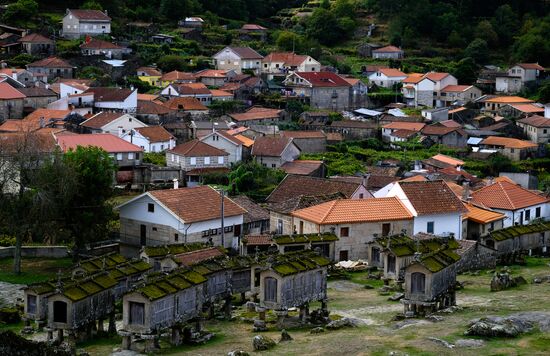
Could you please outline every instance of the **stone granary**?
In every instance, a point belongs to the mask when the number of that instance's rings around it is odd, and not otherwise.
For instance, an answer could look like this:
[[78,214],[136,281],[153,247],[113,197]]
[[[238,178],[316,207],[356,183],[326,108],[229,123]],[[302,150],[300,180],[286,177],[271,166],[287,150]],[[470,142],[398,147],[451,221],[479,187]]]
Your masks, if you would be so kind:
[[142,260],[153,266],[154,271],[158,271],[161,270],[161,262],[167,258],[167,257],[176,256],[190,252],[203,249],[209,247],[210,245],[206,243],[198,243],[176,244],[169,245],[151,246],[144,246],[140,252],[139,257]]
[[550,224],[546,223],[536,223],[527,225],[518,225],[491,232],[480,237],[480,241],[483,245],[496,250],[497,262],[504,263],[514,262],[516,258],[524,254],[531,254],[534,252],[547,252],[550,245]]
[[405,298],[401,301],[404,305],[405,316],[425,315],[437,310],[446,308],[456,304],[455,288],[456,284],[456,262],[460,260],[460,256],[455,251],[454,244],[444,243],[438,247],[433,246],[434,250],[426,253],[416,253],[412,262],[405,269]]
[[335,233],[326,232],[324,233],[304,234],[282,235],[246,235],[241,241],[241,254],[246,255],[253,255],[262,252],[267,252],[271,246],[272,250],[277,250],[281,253],[303,250],[312,250],[316,251],[323,256],[328,258],[334,261],[335,255],[335,243],[339,240]]
[[281,329],[289,308],[300,307],[300,320],[309,316],[309,302],[322,301],[322,311],[328,315],[327,306],[327,269],[331,263],[329,259],[321,256],[310,250],[306,250],[271,256],[267,257],[259,271],[259,302],[257,309],[260,315],[260,320],[265,323],[265,313],[266,309],[274,310],[278,317],[278,325]]
[[416,253],[428,254],[439,250],[445,246],[452,251],[460,248],[458,242],[452,238],[446,238],[424,233],[418,234],[413,237],[406,236],[405,234],[395,235],[387,237],[377,237],[373,242],[369,244],[368,253],[368,258],[369,264],[383,269],[383,277],[387,279],[392,279],[402,282],[404,279],[406,269],[410,264],[414,262]]

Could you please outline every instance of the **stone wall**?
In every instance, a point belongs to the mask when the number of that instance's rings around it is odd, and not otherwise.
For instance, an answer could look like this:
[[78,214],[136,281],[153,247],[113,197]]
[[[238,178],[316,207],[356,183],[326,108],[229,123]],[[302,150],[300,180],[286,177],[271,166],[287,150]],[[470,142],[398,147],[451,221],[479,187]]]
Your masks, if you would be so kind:
[[476,242],[475,246],[468,250],[462,255],[460,260],[456,264],[458,273],[472,270],[491,269],[495,267],[497,262],[496,255],[496,251],[480,244]]
[[[22,246],[22,257],[32,257],[55,258],[63,258],[69,256],[69,249],[65,246]],[[9,247],[0,247],[0,258],[13,257],[15,252],[15,246]]]

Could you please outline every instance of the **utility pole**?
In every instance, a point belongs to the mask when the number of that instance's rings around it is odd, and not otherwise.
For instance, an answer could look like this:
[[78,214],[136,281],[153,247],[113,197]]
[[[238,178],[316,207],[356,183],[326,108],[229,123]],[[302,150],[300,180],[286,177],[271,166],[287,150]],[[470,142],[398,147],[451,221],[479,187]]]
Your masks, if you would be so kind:
[[222,187],[220,194],[221,192],[221,241],[222,247],[226,248],[225,247],[225,243],[224,224],[224,197],[225,193]]

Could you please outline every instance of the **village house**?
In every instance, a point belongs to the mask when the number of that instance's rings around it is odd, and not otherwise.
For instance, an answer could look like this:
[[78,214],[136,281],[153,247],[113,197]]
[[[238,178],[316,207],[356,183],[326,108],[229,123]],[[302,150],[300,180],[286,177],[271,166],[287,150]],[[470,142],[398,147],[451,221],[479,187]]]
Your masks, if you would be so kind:
[[110,87],[91,87],[84,92],[87,93],[94,93],[94,107],[96,110],[121,112],[133,114],[137,111],[137,89]]
[[[120,230],[122,242],[135,247],[166,244],[198,242],[211,242],[216,246],[222,246],[229,247],[234,245],[238,247],[236,243],[241,232],[245,210],[228,198],[224,196],[224,211],[223,234],[222,230],[221,207],[221,194],[209,186],[198,186],[186,188],[159,190],[147,192],[117,207],[120,215]],[[222,234],[225,238],[222,244]]]
[[397,47],[389,45],[384,47],[379,48],[371,50],[372,56],[373,58],[378,59],[402,59],[404,56],[404,51]]
[[397,69],[391,68],[382,68],[377,71],[369,76],[369,82],[381,87],[387,88],[391,88],[395,85],[400,83],[407,78],[406,74]]
[[43,55],[48,56],[53,54],[55,50],[55,45],[54,41],[49,38],[37,33],[32,33],[34,34],[29,34],[19,39],[19,43],[21,43],[23,51],[28,54],[35,56]]
[[4,120],[15,119],[21,119],[23,116],[24,107],[26,96],[18,90],[5,81],[0,81],[0,121],[3,122]]
[[495,87],[497,93],[512,94],[518,93],[525,85],[528,82],[534,81],[538,79],[540,75],[545,69],[537,63],[519,63],[509,68],[506,74],[498,74],[495,78]]
[[268,29],[260,25],[256,24],[244,24],[239,30],[240,35],[240,39],[245,40],[252,40],[257,39],[264,42],[267,38],[267,33]]
[[425,233],[443,236],[453,236],[458,240],[462,239],[462,214],[467,211],[461,201],[443,180],[435,180],[433,181],[402,181],[393,183],[374,194],[375,197],[398,197],[400,200],[414,216],[414,225],[412,234]]
[[142,81],[146,82],[152,86],[159,87],[163,86],[162,85],[161,80],[162,74],[160,70],[154,67],[139,67],[136,71],[138,78]]
[[111,18],[104,12],[97,10],[67,9],[62,22],[62,36],[71,39],[76,39],[87,35],[94,36],[111,33]]
[[439,96],[435,99],[442,103],[442,106],[446,107],[454,105],[463,105],[467,103],[472,102],[478,98],[482,96],[482,91],[476,87],[472,85],[448,85],[443,87],[439,93]]
[[403,85],[401,90],[405,104],[408,106],[417,107],[422,106],[431,107],[433,106],[434,88],[435,82],[420,73],[411,73],[402,81]]
[[170,96],[195,98],[208,107],[212,101],[212,94],[210,90],[202,83],[183,83],[181,84],[171,84],[169,85],[161,91],[161,95],[170,97]]
[[404,130],[408,132],[419,132],[423,130],[426,125],[424,123],[416,122],[402,122],[396,121],[382,126],[382,138],[387,141],[392,142],[396,141],[400,141],[400,137],[396,136],[391,136],[397,131],[402,131]]
[[212,101],[231,101],[235,99],[234,94],[223,90],[215,89],[210,89],[210,90],[212,97]]
[[468,212],[464,214],[462,218],[463,226],[463,237],[468,240],[479,240],[479,237],[489,232],[495,231],[503,228],[506,215],[481,205],[470,202],[464,204]]
[[237,73],[233,70],[221,70],[205,69],[194,73],[196,80],[200,82],[209,87],[220,87],[232,79]]
[[50,89],[43,87],[27,87],[16,89],[25,95],[24,104],[25,110],[34,110],[47,107],[50,104],[57,100],[57,94]]
[[270,80],[277,76],[282,76],[286,77],[290,72],[313,72],[320,71],[321,65],[318,61],[307,55],[300,55],[290,52],[273,52],[262,59],[261,73],[267,75],[268,80]]
[[251,71],[256,75],[260,74],[261,66],[261,62],[264,57],[249,47],[226,47],[213,56],[215,63],[216,69],[223,70],[233,70],[240,75],[244,71]]
[[73,73],[74,67],[70,64],[64,60],[57,57],[49,57],[26,65],[27,70],[36,75],[45,75],[47,78],[47,80],[52,80],[56,78],[73,78]]
[[8,77],[17,81],[23,84],[28,87],[36,85],[36,82],[43,82],[42,79],[46,77],[42,75],[35,75],[29,71],[25,69],[21,68],[2,68],[0,71],[0,77]]
[[499,116],[516,119],[525,117],[533,115],[544,115],[544,108],[542,104],[536,103],[527,103],[523,104],[508,104],[503,106],[497,113]]
[[144,149],[144,152],[163,152],[172,149],[176,146],[176,141],[173,135],[161,126],[143,126],[127,130],[121,137],[123,139]]
[[300,155],[301,151],[294,142],[292,138],[284,137],[273,137],[264,136],[256,138],[251,153],[252,157],[257,163],[270,168],[280,168],[284,163],[296,160]]
[[210,133],[199,138],[199,140],[209,145],[217,148],[228,153],[229,154],[228,159],[228,164],[235,164],[243,160],[243,145],[242,141],[229,134],[225,131],[221,130],[214,130]]
[[106,41],[94,38],[87,37],[85,42],[80,46],[81,50],[81,54],[85,56],[104,56],[109,59],[121,59],[132,51],[130,48],[125,47]]
[[148,126],[131,115],[118,112],[101,112],[94,115],[80,124],[88,133],[108,133],[120,137],[124,134],[141,127],[145,127]]
[[282,121],[286,118],[286,113],[284,110],[259,107],[254,106],[243,113],[236,113],[228,114],[227,117],[232,121],[239,125],[262,124],[276,124]]
[[512,138],[496,136],[488,136],[479,143],[480,149],[486,149],[495,150],[514,161],[519,161],[528,158],[537,157],[538,144],[528,141]]
[[346,120],[340,120],[338,121],[333,121],[330,126],[324,126],[323,130],[327,135],[327,137],[331,133],[336,133],[341,134],[342,138],[353,140],[363,140],[369,138],[373,138],[377,136],[378,132],[378,126],[376,123],[368,121]]
[[471,193],[473,203],[480,204],[484,206],[506,215],[504,222],[504,227],[529,224],[536,219],[546,219],[550,214],[549,199],[532,191],[528,190],[518,185],[505,181],[499,181],[475,191]]
[[499,112],[503,107],[507,105],[518,104],[524,104],[533,103],[534,101],[524,98],[516,96],[489,96],[486,98],[482,98],[480,101],[482,105],[481,111],[487,114],[495,114]]
[[244,195],[240,195],[238,196],[232,197],[232,200],[246,211],[243,216],[243,224],[242,231],[243,235],[261,235],[270,231],[270,215],[269,211],[253,201],[248,197]]
[[286,253],[294,251],[311,250],[318,252],[322,256],[334,261],[335,255],[335,243],[338,239],[337,235],[330,233],[323,233],[321,234],[315,233],[313,234],[304,234],[300,235],[296,234],[288,235],[270,235],[266,234],[262,235],[253,234],[245,235],[241,242],[241,255],[254,255],[271,251],[277,249],[279,253]]
[[21,31],[20,34],[7,32],[0,34],[0,50],[4,53],[9,53],[7,54],[15,53],[19,53],[21,48],[21,44],[19,41],[23,34],[23,31]]
[[368,105],[368,95],[367,97],[368,90],[368,86],[361,80],[357,78],[345,77],[344,78],[351,86],[351,95],[350,108],[354,109],[363,107]]
[[321,178],[324,178],[326,175],[327,168],[323,161],[315,160],[297,160],[285,163],[279,168],[288,174],[299,175],[304,175]]
[[550,143],[550,118],[543,117],[538,115],[534,115],[516,121],[517,126],[519,126],[528,137],[531,142],[539,144],[545,144]]
[[311,107],[317,109],[329,109],[333,111],[345,110],[350,108],[351,95],[350,91],[351,85],[343,78],[337,74],[332,72],[293,72],[282,82],[286,87],[285,96],[295,97],[302,100]]
[[160,86],[164,88],[171,84],[176,83],[178,84],[183,83],[192,83],[196,82],[196,78],[195,78],[193,73],[182,72],[175,70],[174,71],[162,74],[160,81]]
[[156,101],[142,100],[138,100],[137,105],[137,111],[135,115],[137,119],[148,124],[154,125],[158,125],[167,122],[169,119],[169,117],[176,116],[175,111]]
[[458,127],[448,127],[437,125],[426,125],[421,131],[422,135],[429,138],[434,144],[439,144],[444,145],[450,147],[462,148],[467,146],[468,135],[462,128]]
[[317,153],[326,152],[327,138],[323,131],[284,131],[280,134],[284,137],[292,138],[295,145],[299,148],[302,153]]
[[404,230],[411,231],[413,223],[413,216],[397,197],[389,198],[353,199],[336,200],[292,212],[293,224],[298,234],[331,232],[336,234],[339,239],[336,243],[336,251],[335,256],[337,261],[364,259],[368,258],[367,243],[372,242],[376,236],[387,236]]
[[204,120],[209,113],[209,109],[202,103],[196,98],[190,97],[172,97],[162,104],[170,110],[175,112],[177,119],[183,119],[189,117],[194,120]]
[[194,186],[200,183],[203,175],[210,173],[227,173],[229,170],[228,153],[224,151],[214,147],[195,139],[176,146],[173,149],[166,151],[166,163],[168,167],[178,167],[186,172],[186,182],[187,186]]
[[204,23],[204,20],[200,17],[186,17],[182,20],[178,21],[178,26],[183,27],[203,27]]

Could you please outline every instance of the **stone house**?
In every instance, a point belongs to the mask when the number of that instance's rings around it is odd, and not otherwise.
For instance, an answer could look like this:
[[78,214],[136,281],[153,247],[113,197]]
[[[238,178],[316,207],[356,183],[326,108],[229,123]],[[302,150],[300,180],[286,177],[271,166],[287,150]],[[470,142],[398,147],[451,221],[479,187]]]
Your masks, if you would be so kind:
[[387,236],[403,230],[411,230],[413,223],[413,216],[397,198],[350,199],[336,200],[291,212],[292,222],[298,234],[305,234],[329,232],[334,233],[340,239],[336,242],[335,260],[339,261],[348,260],[366,259],[368,255],[367,243],[372,242],[376,236]]
[[238,139],[222,130],[217,130],[213,129],[212,132],[206,135],[199,138],[200,141],[219,149],[228,153],[228,163],[233,164],[237,163],[243,160],[243,143]]
[[435,144],[439,144],[444,145],[449,147],[462,148],[466,147],[467,145],[468,136],[466,132],[459,127],[447,127],[439,125],[428,125],[421,130],[421,134],[426,137],[429,137]]
[[234,70],[237,74],[241,74],[245,71],[251,71],[256,75],[260,74],[261,66],[261,62],[264,57],[249,47],[226,47],[213,56],[215,63],[216,69],[221,70]]
[[109,59],[121,59],[132,51],[130,48],[125,47],[106,41],[94,38],[87,38],[85,42],[80,46],[81,50],[81,54],[84,56],[104,56]]
[[268,81],[278,76],[282,76],[286,77],[290,72],[318,72],[321,68],[321,64],[310,56],[306,55],[300,55],[289,52],[273,52],[262,59],[261,73],[267,75]]
[[337,133],[341,134],[344,139],[353,140],[361,140],[369,138],[374,138],[378,136],[378,125],[375,123],[367,121],[345,120],[339,121],[334,121],[328,126],[323,126],[323,131],[327,133]]
[[319,160],[297,160],[285,163],[279,168],[288,174],[299,175],[303,175],[321,178],[323,178],[326,176],[327,168],[324,162]]
[[23,51],[28,54],[35,56],[42,55],[48,56],[53,54],[55,50],[55,42],[49,38],[37,33],[32,33],[34,34],[29,34],[19,39],[19,43],[21,43]]
[[129,142],[142,148],[146,152],[163,152],[172,149],[176,146],[176,138],[161,126],[150,126],[148,127],[138,127],[134,129],[131,129],[122,135],[121,138]]
[[402,59],[404,56],[404,51],[397,47],[389,45],[384,47],[379,48],[371,50],[372,56],[373,58],[378,59]]
[[155,101],[143,100],[138,100],[137,105],[137,110],[135,115],[137,119],[145,123],[153,125],[157,125],[168,122],[171,118],[176,116],[175,110],[172,110],[164,105]]
[[71,9],[67,9],[62,22],[62,36],[71,39],[76,39],[87,35],[94,36],[111,33],[111,19],[106,12],[95,10]]
[[108,133],[120,137],[129,132],[138,128],[144,127],[148,126],[131,115],[118,112],[106,112],[100,112],[94,115],[80,124],[88,133]]
[[290,74],[283,82],[285,86],[285,96],[292,97],[302,100],[312,108],[317,109],[328,109],[335,111],[348,110],[351,106],[351,85],[344,78],[333,72],[295,72]]
[[196,80],[200,82],[209,87],[221,87],[238,74],[233,70],[221,70],[205,69],[194,73]]
[[496,114],[504,107],[508,105],[521,104],[526,104],[533,103],[534,101],[522,97],[514,96],[489,96],[486,98],[484,98],[478,101],[482,104],[481,111],[487,114]]
[[266,167],[273,168],[280,168],[284,163],[293,161],[299,157],[301,152],[294,142],[292,138],[282,137],[273,137],[263,136],[256,139],[252,148],[251,155],[256,162]]
[[255,106],[249,109],[243,113],[233,113],[227,115],[228,119],[240,125],[244,125],[248,126],[252,124],[276,124],[282,121],[286,118],[286,113],[284,110],[267,108]]
[[58,144],[62,151],[65,152],[76,149],[79,146],[85,147],[92,146],[101,148],[107,152],[113,159],[116,165],[120,168],[129,168],[140,164],[142,159],[143,149],[124,140],[115,135],[103,133],[99,133],[95,134],[61,135],[56,136]]
[[386,88],[391,88],[395,85],[400,83],[407,78],[406,74],[397,69],[391,68],[382,68],[377,71],[369,76],[369,83],[375,84],[378,86]]
[[478,241],[468,240],[458,240],[460,248],[455,251],[460,256],[460,260],[456,262],[457,273],[461,273],[465,271],[473,271],[485,269],[495,269],[497,260],[496,258],[497,254],[496,250],[482,244]]
[[512,138],[496,136],[488,136],[479,143],[480,148],[494,150],[514,161],[518,161],[530,158],[537,157],[538,144],[528,141]]
[[84,92],[87,93],[94,93],[94,109],[102,111],[113,111],[134,114],[137,110],[137,97],[138,89],[109,87],[91,87]]
[[538,223],[520,226],[509,226],[506,228],[488,233],[480,237],[480,243],[489,248],[496,250],[497,262],[505,264],[513,263],[515,257],[524,254],[530,255],[534,252],[542,252],[546,250],[550,247],[550,226],[546,223]]
[[504,214],[506,217],[503,223],[503,227],[507,227],[517,225],[529,225],[533,220],[540,219],[547,219],[550,214],[550,210],[549,199],[536,193],[535,191],[531,191],[508,181],[498,181],[499,182],[486,186],[471,193],[473,203],[480,204],[497,212]]
[[429,107],[433,107],[435,82],[419,72],[410,74],[402,81],[403,85],[401,90],[404,102],[409,106],[417,107],[422,106]]
[[462,105],[474,101],[482,95],[482,91],[476,87],[472,85],[447,85],[439,91],[439,96],[435,99],[441,102],[443,106]]
[[195,98],[203,104],[207,106],[211,104],[212,100],[212,94],[210,90],[202,83],[184,83],[180,84],[171,84],[169,85],[161,91],[161,95],[164,96],[169,97],[173,96],[178,97],[186,97]]
[[3,121],[13,119],[21,119],[23,116],[24,104],[26,97],[25,95],[5,81],[0,81],[0,121]]
[[243,235],[261,235],[270,231],[270,215],[269,211],[260,205],[252,201],[251,199],[244,195],[240,195],[232,198],[234,202],[246,210],[246,212],[243,217],[243,227],[242,229]]
[[57,57],[48,57],[32,63],[26,65],[27,70],[36,75],[45,75],[47,79],[51,81],[56,78],[73,78],[73,73],[74,67],[70,64],[64,60]]
[[[196,186],[196,187],[151,191],[143,194],[117,207],[119,211],[121,220],[120,231],[123,243],[134,247],[180,243],[201,242],[211,242],[217,246],[222,245],[221,194],[209,186]],[[228,247],[233,246],[238,247],[236,242],[242,231],[243,217],[245,210],[228,198],[224,197],[224,229],[225,239],[222,246]]]
[[392,183],[387,187],[375,193],[375,197],[397,197],[404,204],[414,217],[414,223],[412,234],[425,233],[443,236],[453,236],[458,240],[462,239],[462,214],[467,212],[462,202],[442,179],[432,181],[403,181]]
[[283,131],[281,136],[291,138],[302,153],[317,153],[326,152],[327,138],[323,131]]
[[509,68],[506,74],[497,74],[495,78],[495,88],[497,93],[514,94],[518,92],[522,89],[526,82],[534,81],[538,79],[541,73],[545,71],[545,68],[536,63],[519,63]]
[[484,235],[488,232],[495,231],[503,228],[506,215],[483,206],[469,202],[464,204],[468,212],[463,215],[463,237],[468,240],[478,240],[480,236]]
[[382,138],[383,140],[392,142],[396,139],[391,135],[398,131],[402,131],[404,130],[414,132],[419,132],[423,130],[426,125],[420,122],[405,122],[395,121],[397,122],[392,122],[382,126]]
[[57,100],[57,94],[49,88],[41,87],[27,87],[18,89],[25,97],[24,102],[24,106],[27,110],[29,109],[35,109],[44,108]]
[[550,143],[550,118],[543,117],[538,115],[534,115],[516,121],[517,126],[519,126],[528,137],[531,142],[539,144],[545,144]]

